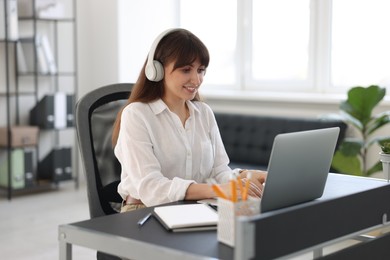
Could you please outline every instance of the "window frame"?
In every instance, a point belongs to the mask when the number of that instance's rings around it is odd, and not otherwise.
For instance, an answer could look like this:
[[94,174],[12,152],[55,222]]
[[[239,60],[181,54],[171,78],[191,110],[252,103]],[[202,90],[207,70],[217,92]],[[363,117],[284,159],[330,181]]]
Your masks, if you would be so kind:
[[322,92],[330,90],[330,63],[331,56],[330,52],[331,42],[331,23],[332,1],[323,1],[311,0],[310,5],[309,36],[308,63],[307,80],[297,82],[291,81],[260,81],[253,78],[251,71],[252,55],[251,36],[252,28],[252,1],[238,1],[241,8],[238,8],[238,17],[245,17],[239,20],[238,31],[238,41],[238,52],[242,51],[244,55],[237,55],[243,57],[236,63],[241,65],[237,70],[241,75],[239,84],[242,90],[261,91],[275,91],[304,92]]

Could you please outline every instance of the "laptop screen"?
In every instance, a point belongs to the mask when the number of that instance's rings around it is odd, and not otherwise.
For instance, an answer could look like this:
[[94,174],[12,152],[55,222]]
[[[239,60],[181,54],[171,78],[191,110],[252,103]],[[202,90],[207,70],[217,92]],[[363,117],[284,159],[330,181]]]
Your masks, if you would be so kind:
[[268,174],[261,201],[261,212],[265,212],[297,204],[316,199],[322,196],[331,164],[340,129],[337,127],[280,134],[275,137],[271,154],[268,166]]

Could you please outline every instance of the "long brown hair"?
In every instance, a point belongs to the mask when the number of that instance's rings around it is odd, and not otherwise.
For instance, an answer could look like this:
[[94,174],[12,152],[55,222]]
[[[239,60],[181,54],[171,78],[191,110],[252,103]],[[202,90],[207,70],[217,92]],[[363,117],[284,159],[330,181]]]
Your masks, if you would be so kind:
[[[173,70],[192,64],[198,58],[202,66],[208,67],[209,61],[209,53],[207,48],[200,39],[189,31],[184,29],[178,29],[169,33],[161,39],[155,51],[154,60],[157,60],[164,65],[173,61],[175,62]],[[113,127],[112,142],[113,147],[116,145],[119,133],[122,111],[127,105],[133,102],[139,102],[148,103],[163,97],[164,91],[164,85],[163,80],[156,82],[148,80],[145,75],[145,66],[147,61],[145,61],[137,81],[134,85],[130,96],[125,106],[118,113]],[[193,101],[197,101],[201,99],[198,93],[194,97]]]

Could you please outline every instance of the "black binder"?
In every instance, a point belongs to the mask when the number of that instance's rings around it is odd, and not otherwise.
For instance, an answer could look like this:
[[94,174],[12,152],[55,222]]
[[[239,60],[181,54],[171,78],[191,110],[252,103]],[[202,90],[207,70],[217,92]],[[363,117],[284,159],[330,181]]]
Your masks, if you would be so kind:
[[38,168],[38,175],[39,179],[48,179],[57,182],[72,179],[72,172],[71,151],[71,147],[57,147],[52,149],[50,153],[39,163]]
[[67,113],[66,117],[67,123],[67,127],[73,127],[74,125],[74,95],[67,95],[67,107],[66,111]]
[[64,175],[63,174],[63,179],[66,180],[72,179],[72,152],[71,147],[63,147],[62,150],[62,158],[61,163],[62,161],[62,167]]
[[62,104],[61,102],[56,104],[56,100],[59,101],[56,97],[57,93],[60,98],[61,94],[65,95],[65,94],[61,92],[57,92],[56,94],[52,94],[46,95],[40,100],[30,112],[30,124],[38,126],[42,129],[51,129],[56,128],[60,129],[66,127],[74,127],[74,95],[66,95],[65,97],[67,102]]
[[54,128],[54,95],[45,95],[30,111],[30,124],[38,126],[42,129],[50,129]]
[[24,152],[24,171],[25,183],[25,187],[31,187],[35,185],[36,175],[35,166],[34,168],[35,163],[34,156],[34,151],[31,149],[25,149]]

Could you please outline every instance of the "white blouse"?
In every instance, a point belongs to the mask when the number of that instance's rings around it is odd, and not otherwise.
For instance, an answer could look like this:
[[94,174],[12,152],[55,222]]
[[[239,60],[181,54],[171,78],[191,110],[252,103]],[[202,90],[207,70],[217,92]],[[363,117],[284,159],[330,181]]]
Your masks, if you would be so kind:
[[164,102],[160,99],[151,103],[134,102],[125,107],[122,114],[120,130],[115,150],[115,154],[121,164],[121,181],[118,187],[118,192],[124,200],[129,195],[135,199],[140,199],[146,206],[150,206],[184,199],[188,186],[193,183],[203,183],[209,178],[215,178],[217,182],[223,183],[228,181],[231,170],[229,166],[229,159],[225,150],[214,115],[210,107],[206,103],[195,101],[187,101],[190,115],[186,122],[184,128],[177,114],[170,111]]

